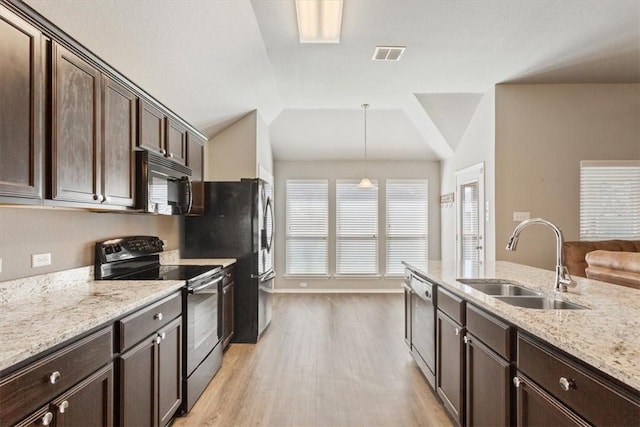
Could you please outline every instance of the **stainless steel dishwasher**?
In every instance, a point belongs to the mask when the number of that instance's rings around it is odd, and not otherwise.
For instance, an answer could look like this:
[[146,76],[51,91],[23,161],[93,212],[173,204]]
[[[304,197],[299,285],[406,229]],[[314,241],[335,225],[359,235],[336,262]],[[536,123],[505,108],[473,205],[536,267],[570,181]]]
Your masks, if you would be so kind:
[[435,288],[430,282],[412,273],[410,277],[410,281],[409,285],[412,291],[411,296],[411,353],[431,386],[435,388],[435,318],[434,295]]

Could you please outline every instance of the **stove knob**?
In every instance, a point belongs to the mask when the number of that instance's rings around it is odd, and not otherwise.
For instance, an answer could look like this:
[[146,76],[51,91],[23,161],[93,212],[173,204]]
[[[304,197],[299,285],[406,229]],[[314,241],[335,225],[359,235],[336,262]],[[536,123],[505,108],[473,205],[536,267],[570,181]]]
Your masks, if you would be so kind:
[[112,254],[114,251],[112,247],[111,246],[107,246],[106,248],[105,246],[105,253],[108,254]]

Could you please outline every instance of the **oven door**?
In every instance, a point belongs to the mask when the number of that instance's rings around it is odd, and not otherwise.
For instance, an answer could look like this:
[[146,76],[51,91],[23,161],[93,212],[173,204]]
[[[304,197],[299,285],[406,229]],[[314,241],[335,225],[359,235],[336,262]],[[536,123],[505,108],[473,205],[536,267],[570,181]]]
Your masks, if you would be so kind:
[[188,377],[192,373],[218,343],[221,337],[219,325],[219,291],[218,286],[221,282],[224,276],[220,275],[220,277],[216,278],[209,282],[195,287],[187,287],[186,292],[185,346],[187,373]]

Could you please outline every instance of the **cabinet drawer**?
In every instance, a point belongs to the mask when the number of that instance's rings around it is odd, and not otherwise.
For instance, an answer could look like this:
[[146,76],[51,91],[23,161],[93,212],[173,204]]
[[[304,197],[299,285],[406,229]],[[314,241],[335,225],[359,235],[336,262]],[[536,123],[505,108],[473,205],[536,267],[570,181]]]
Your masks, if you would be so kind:
[[112,328],[108,327],[64,348],[32,364],[0,381],[0,419],[3,425],[10,425],[63,392],[103,366],[111,362],[113,345],[112,334]]
[[471,305],[467,305],[466,310],[466,329],[482,341],[494,351],[507,360],[511,360],[512,355],[513,329],[511,326],[499,320],[493,316],[476,307]]
[[180,315],[182,311],[182,300],[181,293],[178,292],[138,311],[116,322],[116,326],[118,333],[118,351],[122,352],[141,341]]
[[[533,341],[527,337],[518,334],[518,370],[524,373],[545,390],[591,423],[597,425],[637,425],[640,414],[640,399],[633,399],[603,378],[581,367],[576,363]],[[569,381],[569,389],[565,391],[560,384],[561,379]]]
[[437,308],[441,311],[460,324],[465,325],[465,301],[439,286],[437,288]]

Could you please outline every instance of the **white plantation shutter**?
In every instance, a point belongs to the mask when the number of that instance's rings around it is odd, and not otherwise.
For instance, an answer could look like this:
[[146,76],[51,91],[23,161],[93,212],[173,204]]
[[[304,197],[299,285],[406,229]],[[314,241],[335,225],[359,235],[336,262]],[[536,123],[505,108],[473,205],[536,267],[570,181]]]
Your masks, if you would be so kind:
[[345,275],[354,274],[378,274],[378,201],[377,180],[371,180],[376,188],[366,189],[356,187],[359,181],[353,180],[336,180],[336,273]]
[[386,180],[386,250],[387,254],[386,271],[387,275],[401,275],[405,272],[401,261],[406,261],[416,267],[426,270],[428,255],[428,180]]
[[467,276],[476,277],[479,271],[479,252],[477,248],[479,244],[479,225],[478,221],[479,215],[479,187],[478,182],[472,182],[460,186],[461,232],[461,267],[463,275]]
[[635,239],[640,239],[640,161],[582,161],[580,167],[580,240]]
[[286,273],[292,275],[328,275],[328,180],[286,180]]

